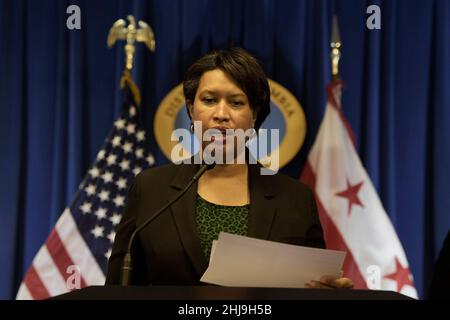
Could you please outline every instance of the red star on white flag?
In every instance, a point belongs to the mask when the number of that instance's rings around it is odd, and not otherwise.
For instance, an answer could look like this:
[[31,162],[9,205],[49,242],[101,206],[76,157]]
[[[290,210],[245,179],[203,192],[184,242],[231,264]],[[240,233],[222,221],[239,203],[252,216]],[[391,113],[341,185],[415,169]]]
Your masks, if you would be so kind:
[[348,212],[349,216],[351,214],[351,210],[353,205],[358,205],[362,207],[365,207],[358,196],[358,193],[363,184],[363,181],[360,182],[352,186],[347,178],[347,189],[336,193],[336,196],[347,198],[349,202],[348,203]]

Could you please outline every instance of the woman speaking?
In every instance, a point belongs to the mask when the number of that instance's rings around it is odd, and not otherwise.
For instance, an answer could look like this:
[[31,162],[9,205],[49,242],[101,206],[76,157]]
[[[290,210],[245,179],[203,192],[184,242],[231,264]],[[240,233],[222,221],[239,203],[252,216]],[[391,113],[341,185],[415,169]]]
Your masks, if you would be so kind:
[[[243,49],[235,48],[229,50],[215,51],[207,54],[190,66],[183,82],[183,87],[188,113],[192,122],[201,124],[201,137],[208,129],[221,133],[210,139],[201,139],[203,150],[210,144],[223,145],[223,157],[232,152],[234,161],[223,161],[204,173],[185,194],[141,230],[137,235],[132,248],[133,268],[131,279],[132,285],[200,285],[199,280],[207,268],[212,243],[221,231],[262,239],[304,246],[324,248],[325,244],[313,194],[308,187],[298,181],[280,173],[269,175],[261,174],[261,165],[250,160],[241,139],[241,145],[230,142],[228,132],[239,129],[245,131],[252,129],[258,130],[270,111],[270,91],[267,78],[257,60]],[[118,227],[109,263],[106,284],[120,284],[121,266],[132,233],[156,212],[179,194],[197,172],[201,165],[183,163],[178,165],[170,164],[145,170],[136,177],[129,191],[128,199],[122,220]],[[307,287],[332,287],[347,288],[352,287],[352,280],[344,278],[324,276],[321,280],[307,283]],[[243,151],[246,155],[243,162],[237,160]]]

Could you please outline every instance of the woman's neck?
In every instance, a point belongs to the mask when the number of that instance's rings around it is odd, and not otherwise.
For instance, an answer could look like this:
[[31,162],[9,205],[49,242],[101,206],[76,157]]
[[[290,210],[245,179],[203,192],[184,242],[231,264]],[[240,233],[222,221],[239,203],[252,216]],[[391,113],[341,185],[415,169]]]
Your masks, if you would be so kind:
[[205,172],[204,176],[210,178],[238,178],[243,176],[247,176],[248,168],[247,164],[217,164],[214,168]]
[[232,206],[249,204],[250,200],[248,185],[248,166],[245,164],[232,164],[230,165],[217,165],[213,169],[206,171],[204,175],[199,180],[197,192],[201,197],[210,202],[222,205],[228,205]]

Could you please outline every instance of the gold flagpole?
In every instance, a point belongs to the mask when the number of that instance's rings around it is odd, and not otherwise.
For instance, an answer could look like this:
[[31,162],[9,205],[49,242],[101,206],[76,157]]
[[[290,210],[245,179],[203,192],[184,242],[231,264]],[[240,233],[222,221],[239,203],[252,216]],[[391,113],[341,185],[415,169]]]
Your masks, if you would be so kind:
[[132,78],[132,72],[135,50],[135,42],[143,42],[151,52],[154,52],[156,44],[154,34],[152,30],[148,24],[141,20],[138,22],[139,28],[136,28],[136,24],[134,16],[128,14],[127,18],[129,22],[128,26],[126,26],[126,21],[122,19],[117,20],[110,29],[107,40],[107,44],[110,48],[119,40],[126,40],[126,43],[124,47],[125,55],[125,68],[120,83],[122,90],[127,85],[128,85],[133,95],[136,104],[139,106],[141,99],[139,90]]
[[334,80],[340,79],[339,78],[339,62],[341,55],[340,50],[341,46],[341,42],[339,32],[338,20],[336,15],[333,16],[332,34],[330,46],[331,47],[331,51],[330,55],[331,61],[332,75]]

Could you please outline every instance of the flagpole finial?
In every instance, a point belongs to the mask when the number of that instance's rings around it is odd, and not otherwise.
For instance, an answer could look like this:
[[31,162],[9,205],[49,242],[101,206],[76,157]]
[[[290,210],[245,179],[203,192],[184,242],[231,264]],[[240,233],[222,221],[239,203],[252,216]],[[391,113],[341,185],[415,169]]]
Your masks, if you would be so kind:
[[154,34],[151,28],[148,24],[141,20],[138,23],[139,28],[136,27],[136,22],[134,16],[128,14],[127,19],[129,22],[127,27],[126,24],[126,20],[122,19],[117,20],[110,29],[107,40],[108,47],[112,47],[117,40],[126,40],[126,44],[124,48],[125,52],[125,70],[131,71],[133,67],[133,62],[135,50],[135,42],[143,42],[151,52],[155,52],[155,39]]
[[341,42],[339,32],[338,19],[336,15],[333,16],[332,34],[330,46],[331,48],[330,58],[331,58],[332,75],[334,79],[338,79],[339,77],[339,62],[341,55],[340,50],[341,46]]

